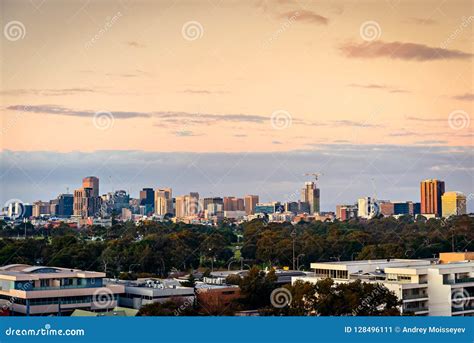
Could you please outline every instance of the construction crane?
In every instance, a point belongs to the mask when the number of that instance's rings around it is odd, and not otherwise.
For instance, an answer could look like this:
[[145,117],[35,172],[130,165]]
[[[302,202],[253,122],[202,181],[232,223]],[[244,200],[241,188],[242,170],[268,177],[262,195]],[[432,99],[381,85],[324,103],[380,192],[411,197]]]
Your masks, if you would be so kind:
[[319,173],[306,173],[303,175],[308,176],[313,176],[315,179],[315,181],[318,181],[319,177],[325,174]]

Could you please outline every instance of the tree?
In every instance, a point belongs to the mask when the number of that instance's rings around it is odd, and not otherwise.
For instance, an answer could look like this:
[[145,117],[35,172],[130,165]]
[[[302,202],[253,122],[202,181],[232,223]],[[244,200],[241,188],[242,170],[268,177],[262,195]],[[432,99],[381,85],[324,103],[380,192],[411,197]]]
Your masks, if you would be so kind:
[[272,291],[276,286],[276,282],[277,278],[274,269],[267,273],[254,266],[249,271],[247,275],[240,280],[241,297],[238,301],[247,309],[256,309],[270,305],[270,295]]

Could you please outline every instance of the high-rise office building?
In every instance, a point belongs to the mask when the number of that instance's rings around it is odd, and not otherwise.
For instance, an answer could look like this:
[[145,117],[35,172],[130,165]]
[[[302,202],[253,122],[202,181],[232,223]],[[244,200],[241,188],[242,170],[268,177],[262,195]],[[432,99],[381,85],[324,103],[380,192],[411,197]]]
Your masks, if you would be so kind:
[[154,212],[155,198],[155,190],[151,188],[143,188],[140,192],[140,197],[139,195],[140,201],[140,206],[144,206],[146,214],[151,213],[149,212]]
[[441,197],[445,191],[445,182],[435,179],[429,179],[421,182],[420,186],[421,200],[421,214],[430,214],[440,217],[442,214],[442,204]]
[[257,195],[246,195],[244,198],[244,204],[245,210],[247,215],[256,213],[255,212],[255,209],[256,205],[259,201],[259,196]]
[[99,197],[99,180],[97,177],[93,176],[88,176],[83,179],[83,188],[91,188],[92,190],[92,196],[97,197]]
[[74,204],[73,211],[74,215],[79,217],[84,218],[92,217],[98,215],[102,215],[100,208],[101,200],[99,196],[99,178],[92,176],[90,176],[83,179],[83,187],[80,189],[74,191]]
[[315,182],[306,182],[305,184],[305,188],[302,189],[302,201],[308,203],[310,208],[310,214],[317,213],[321,212],[320,211],[320,191],[316,186]]
[[56,215],[60,217],[69,217],[69,216],[73,215],[73,210],[74,198],[73,194],[60,194],[57,199],[58,201],[57,211]]
[[224,211],[243,211],[245,210],[245,206],[244,199],[240,198],[232,197],[224,197]]
[[163,189],[158,189],[155,191],[154,198],[155,204],[154,206],[155,210],[155,214],[162,216],[166,215],[167,214],[173,214],[173,208],[172,189],[170,188],[165,188]]
[[221,211],[223,208],[223,198],[219,197],[208,197],[206,198],[201,199],[202,205],[201,203],[202,207],[203,210],[207,210],[209,209],[208,206],[212,204],[211,208],[213,209],[218,208],[215,206],[220,205]]
[[454,215],[461,215],[466,214],[466,196],[459,192],[445,192],[442,196],[442,217],[448,217]]
[[189,217],[198,215],[203,209],[199,207],[199,193],[195,192],[192,192],[188,195],[180,196],[176,197],[176,202],[175,206],[176,218],[182,218]]
[[43,215],[49,215],[50,213],[50,203],[48,202],[41,201],[37,201],[33,203],[33,214],[32,212],[33,217],[39,217]]

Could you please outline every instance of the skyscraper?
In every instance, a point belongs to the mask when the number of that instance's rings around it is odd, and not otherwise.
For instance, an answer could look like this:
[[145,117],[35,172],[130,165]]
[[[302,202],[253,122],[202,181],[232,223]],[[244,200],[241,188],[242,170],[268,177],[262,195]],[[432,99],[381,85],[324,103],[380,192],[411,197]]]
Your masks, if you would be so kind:
[[203,209],[199,205],[199,193],[195,192],[192,192],[188,195],[180,196],[176,197],[176,202],[175,206],[176,218],[182,218],[194,216],[200,213]]
[[255,212],[255,207],[256,205],[259,201],[259,196],[257,195],[246,195],[244,198],[244,203],[245,210],[247,215],[256,213]]
[[171,214],[174,212],[173,211],[172,188],[165,188],[163,189],[157,189],[154,196],[155,202],[155,214],[163,216],[167,214]]
[[91,188],[92,190],[92,196],[97,197],[99,196],[99,180],[97,177],[93,176],[88,176],[83,179],[83,188]]
[[442,196],[442,217],[448,217],[454,215],[461,215],[466,214],[466,200],[467,200],[465,195],[459,192],[445,192]]
[[100,210],[100,205],[101,203],[99,195],[99,178],[92,176],[90,176],[83,179],[83,187],[80,189],[74,191],[74,205],[73,212],[75,216],[80,216],[81,218],[85,218],[92,217],[97,215],[101,215]]
[[302,189],[302,201],[308,203],[310,208],[310,214],[317,213],[321,212],[320,211],[320,191],[316,186],[315,182],[306,182],[305,184],[305,188]]
[[154,205],[155,193],[155,191],[151,188],[143,188],[140,192],[139,199],[140,197],[140,205]]
[[435,179],[429,179],[421,182],[420,186],[421,200],[421,214],[431,214],[440,217],[442,214],[442,202],[441,197],[445,191],[445,182]]
[[72,215],[73,215],[73,210],[74,198],[73,194],[60,194],[57,199],[58,203],[57,216],[64,217],[68,217]]

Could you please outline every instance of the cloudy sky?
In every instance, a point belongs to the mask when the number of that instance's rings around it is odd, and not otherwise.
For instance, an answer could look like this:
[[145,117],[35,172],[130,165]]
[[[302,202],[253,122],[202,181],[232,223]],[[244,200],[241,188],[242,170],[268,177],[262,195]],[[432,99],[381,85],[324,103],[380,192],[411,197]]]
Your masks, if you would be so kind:
[[140,187],[173,187],[177,194],[196,189],[205,195],[260,193],[265,200],[288,198],[305,181],[304,172],[321,171],[322,208],[331,211],[336,203],[375,193],[380,198],[418,200],[418,180],[429,176],[445,179],[448,189],[474,193],[473,124],[473,41],[474,9],[471,1],[263,1],[115,1],[3,0],[1,4],[2,58],[0,157],[1,202],[17,197],[25,201],[53,198],[57,193],[78,187],[82,175],[97,174],[102,180],[102,191],[126,187],[135,197]]

